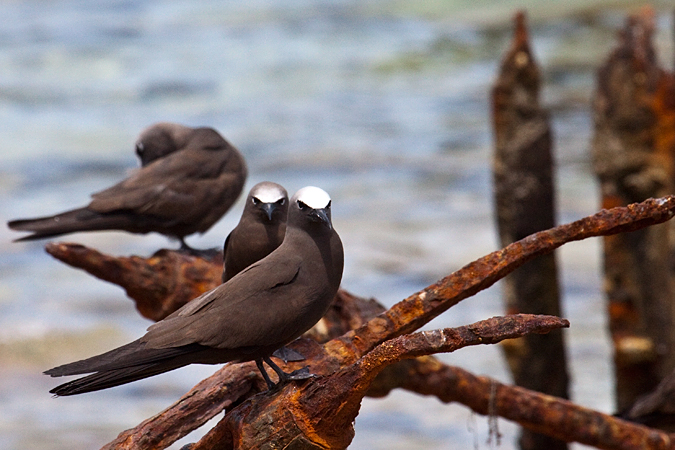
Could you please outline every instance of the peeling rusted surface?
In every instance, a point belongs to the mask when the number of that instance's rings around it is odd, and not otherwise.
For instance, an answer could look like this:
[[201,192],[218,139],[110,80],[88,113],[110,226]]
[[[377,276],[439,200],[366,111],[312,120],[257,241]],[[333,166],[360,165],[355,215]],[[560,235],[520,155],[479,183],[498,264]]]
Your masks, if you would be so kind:
[[[438,339],[428,340],[428,332],[421,332],[382,343],[362,359],[337,371],[304,383],[285,385],[276,395],[266,393],[248,401],[227,414],[223,420],[200,441],[192,446],[191,450],[209,450],[217,448],[239,449],[250,448],[285,448],[302,437],[304,448],[329,449],[345,449],[353,439],[353,423],[358,413],[362,399],[377,374],[385,367],[404,359],[440,352],[449,352],[468,345],[488,344],[534,332],[541,334],[570,324],[562,318],[546,316],[518,315],[506,317],[497,317],[468,326],[437,331]],[[224,439],[227,443],[225,447],[220,446]]]
[[[143,422],[134,428],[123,432],[114,440],[104,446],[101,450],[156,449],[166,448],[174,442],[205,423],[221,411],[237,403],[242,398],[246,398],[264,389],[264,383],[259,375],[253,362],[228,366],[227,370],[223,370],[199,383],[187,394],[168,408]],[[188,429],[185,429],[185,424],[189,424]]]
[[363,373],[363,377],[373,377],[378,373],[372,374],[378,366],[384,367],[400,360],[438,353],[448,353],[468,345],[494,344],[506,339],[511,339],[530,334],[546,334],[555,329],[568,328],[570,324],[567,320],[553,316],[525,314],[518,314],[501,317],[495,317],[465,326],[429,331],[424,331],[398,337],[380,344],[365,356],[359,360],[358,364],[371,367],[370,374]]
[[[262,444],[266,440],[256,440],[256,431],[263,431],[265,439],[273,439],[275,446],[269,448],[284,448],[287,442],[302,441],[304,446],[299,448],[345,448],[351,440],[352,434],[351,422],[358,412],[358,402],[353,399],[354,392],[363,392],[371,379],[370,375],[386,364],[404,357],[411,357],[429,351],[449,350],[463,345],[496,342],[507,335],[514,336],[514,327],[526,326],[519,331],[527,332],[542,324],[548,328],[567,325],[558,318],[538,318],[539,324],[523,317],[493,318],[493,319],[454,330],[440,330],[433,332],[444,335],[444,339],[428,339],[428,333],[417,333],[411,336],[403,336],[383,344],[361,360],[334,373],[300,385],[287,386],[273,399],[266,393],[252,399],[233,411],[199,442],[191,450],[219,448],[259,448],[243,445],[253,443]],[[527,427],[567,441],[573,441],[608,449],[671,449],[673,441],[670,435],[584,408],[567,401],[518,387],[508,386],[485,377],[477,377],[459,368],[446,366],[431,357],[408,361],[422,366],[415,377],[409,378],[407,388],[425,395],[433,395],[445,402],[461,402],[479,413],[487,415],[491,409],[494,413]],[[281,434],[291,433],[282,443],[278,441],[279,434],[270,435],[269,426],[282,422],[284,429],[273,428]],[[288,410],[294,411],[292,424],[286,424]],[[348,431],[347,437],[335,436],[336,430]],[[328,435],[318,434],[317,429],[328,430]],[[306,411],[318,411],[321,413],[309,416]],[[253,409],[264,406],[265,414]],[[243,430],[237,429],[241,422]],[[352,386],[347,391],[343,386]],[[298,424],[299,416],[303,425]]]
[[[598,86],[593,103],[595,127],[593,142],[594,168],[601,184],[603,206],[617,206],[675,192],[675,86],[674,75],[659,67],[652,41],[654,26],[653,12],[648,8],[629,18],[619,37],[619,44],[598,72]],[[675,368],[675,312],[672,305],[675,289],[671,265],[674,237],[672,223],[628,234],[604,238],[605,291],[607,295],[610,327],[614,344],[617,406],[620,411],[626,409],[641,395],[652,390],[660,380]],[[642,354],[638,354],[638,347],[624,343],[647,341],[651,341]]]
[[[501,63],[499,74],[492,91],[493,124],[495,143],[493,166],[495,208],[501,246],[505,246],[538,231],[549,229],[555,225],[555,191],[553,177],[552,134],[548,112],[540,104],[540,71],[531,50],[525,20],[525,13],[521,11],[515,17],[515,31],[512,43]],[[563,332],[554,332],[546,336],[527,336],[502,346],[515,384],[530,389],[568,399],[568,386],[569,382]],[[505,278],[502,286],[507,314],[521,313],[561,315],[556,257],[553,252],[526,263]],[[567,449],[564,442],[523,430],[519,440],[521,450]]]

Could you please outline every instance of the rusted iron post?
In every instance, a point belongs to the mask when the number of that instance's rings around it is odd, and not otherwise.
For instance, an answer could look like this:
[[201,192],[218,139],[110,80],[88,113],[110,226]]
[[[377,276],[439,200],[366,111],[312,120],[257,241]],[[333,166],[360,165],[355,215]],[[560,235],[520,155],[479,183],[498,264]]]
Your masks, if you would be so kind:
[[[548,113],[539,104],[540,74],[529,45],[524,12],[519,12],[515,17],[515,35],[511,47],[502,62],[499,75],[492,92],[493,119],[495,140],[494,169],[494,182],[496,213],[501,244],[505,246],[535,232],[555,226],[555,198],[553,178],[552,136]],[[502,343],[516,385],[563,398],[568,398],[568,376],[563,332],[555,331],[545,336],[531,335]],[[503,287],[507,313],[511,314],[520,312],[542,314],[561,315],[556,258],[553,252],[525,264],[505,278]],[[520,448],[525,450],[546,449],[564,449],[568,446],[562,441],[524,429],[519,440]]]
[[[658,66],[652,44],[653,12],[647,9],[628,18],[619,38],[619,44],[598,72],[597,90],[593,102],[595,130],[592,145],[594,169],[600,181],[603,207],[608,208],[674,193],[675,109],[673,77]],[[622,411],[630,407],[639,396],[653,390],[659,382],[675,368],[675,290],[672,265],[674,233],[672,224],[664,224],[628,234],[604,237],[604,252],[605,290],[608,302],[609,324],[614,346],[617,410]]]

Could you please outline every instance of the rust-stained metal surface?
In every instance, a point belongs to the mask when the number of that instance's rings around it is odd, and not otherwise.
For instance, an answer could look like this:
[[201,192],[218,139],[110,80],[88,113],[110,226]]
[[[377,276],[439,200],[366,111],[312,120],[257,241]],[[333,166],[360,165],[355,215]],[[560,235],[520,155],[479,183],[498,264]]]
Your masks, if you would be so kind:
[[[629,18],[619,36],[619,44],[598,72],[597,89],[593,103],[594,119],[593,158],[595,171],[600,181],[603,207],[621,206],[651,197],[658,197],[675,192],[675,77],[659,66],[652,40],[654,29],[653,11],[645,9]],[[675,312],[672,300],[675,295],[672,265],[674,235],[673,224],[664,224],[629,234],[606,237],[604,243],[605,292],[607,296],[610,328],[614,345],[617,409],[624,411],[641,395],[650,391],[675,368]]]
[[[230,407],[242,398],[246,398],[264,389],[264,384],[258,374],[256,365],[252,362],[229,366],[227,371],[220,370],[216,376],[212,376],[202,381],[191,389],[190,393],[166,409],[146,420],[134,428],[120,433],[117,438],[104,446],[101,450],[144,449],[160,449],[165,448],[191,431],[199,427],[223,410]],[[189,424],[187,431],[184,424]]]
[[[555,192],[553,171],[552,136],[549,114],[539,103],[541,79],[540,72],[529,44],[525,12],[516,13],[514,38],[502,61],[492,92],[492,112],[495,147],[493,159],[495,210],[501,245],[505,246],[536,232],[555,226]],[[568,389],[569,382],[564,334],[559,331],[544,336],[528,336],[502,344],[515,385],[563,398],[569,398]],[[510,314],[521,313],[561,315],[558,275],[555,252],[539,257],[525,264],[506,277],[502,285],[506,311]],[[556,449],[567,449],[565,442],[522,429],[519,441],[521,450]]]
[[420,332],[385,342],[354,363],[305,383],[285,385],[277,394],[264,393],[254,400],[248,401],[226,414],[222,421],[201,440],[192,446],[191,450],[270,448],[289,448],[343,449],[348,446],[354,436],[353,423],[358,413],[362,399],[375,377],[382,369],[403,359],[443,352],[450,352],[468,345],[490,344],[529,333],[546,333],[553,329],[570,326],[566,320],[548,316],[516,315],[490,319],[462,327]]

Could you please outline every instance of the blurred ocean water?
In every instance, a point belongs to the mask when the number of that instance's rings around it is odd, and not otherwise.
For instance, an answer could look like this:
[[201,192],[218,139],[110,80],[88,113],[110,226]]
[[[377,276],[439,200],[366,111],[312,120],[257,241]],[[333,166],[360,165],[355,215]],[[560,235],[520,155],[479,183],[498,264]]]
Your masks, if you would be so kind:
[[[31,0],[0,2],[0,220],[52,214],[87,203],[90,194],[121,180],[136,164],[132,146],[139,132],[152,122],[169,121],[214,127],[244,153],[251,171],[246,190],[262,179],[281,183],[291,192],[311,183],[327,190],[333,199],[334,222],[344,241],[346,257],[344,288],[392,304],[497,247],[492,214],[489,88],[511,36],[511,15],[522,6],[530,13],[531,42],[544,76],[543,103],[551,108],[556,144],[559,222],[567,222],[597,211],[598,200],[588,152],[591,127],[589,103],[594,87],[594,72],[614,45],[616,31],[637,2],[495,2],[483,1],[409,2],[380,0],[201,2],[154,1],[44,2]],[[199,365],[108,391],[54,400],[47,391],[57,383],[40,372],[53,366],[92,355],[138,337],[150,323],[138,315],[122,290],[51,259],[43,250],[44,242],[12,244],[19,234],[0,226],[0,449],[51,449],[96,448],[165,407],[217,368]],[[599,272],[599,240],[590,240],[565,246],[559,254],[565,315],[573,323],[568,336],[575,402],[612,413],[612,379]],[[356,423],[355,449],[432,449],[488,447],[487,421],[464,408],[397,391],[384,399],[366,399]],[[105,232],[63,237],[116,255],[149,255],[160,247],[177,248],[163,236]],[[465,301],[431,323],[428,328],[465,324],[503,313],[498,286]],[[497,347],[480,347],[440,356],[446,361],[506,382],[510,381]],[[202,248],[219,246],[242,212],[241,202],[205,235],[187,238],[191,245]],[[672,11],[658,10],[657,44],[663,65],[673,67]],[[502,449],[515,448],[516,427],[501,420]],[[197,440],[198,431],[181,442]]]

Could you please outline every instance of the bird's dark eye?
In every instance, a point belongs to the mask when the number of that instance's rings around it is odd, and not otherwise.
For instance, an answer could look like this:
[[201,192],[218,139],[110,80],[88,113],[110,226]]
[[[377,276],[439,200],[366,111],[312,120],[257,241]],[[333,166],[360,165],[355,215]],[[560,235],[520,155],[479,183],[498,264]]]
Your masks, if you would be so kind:
[[135,150],[137,155],[140,156],[144,153],[144,146],[142,142],[138,142],[136,145]]
[[297,203],[300,210],[305,210],[309,208],[310,207],[303,202],[299,200],[297,200]]
[[280,206],[283,206],[285,204],[286,200],[285,198],[280,198],[282,199],[276,200],[278,201],[274,202]]
[[252,200],[253,204],[257,206],[258,205],[262,202],[258,199],[259,198],[253,197]]

